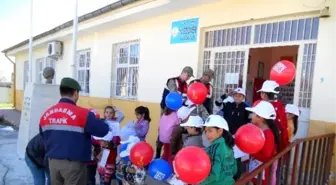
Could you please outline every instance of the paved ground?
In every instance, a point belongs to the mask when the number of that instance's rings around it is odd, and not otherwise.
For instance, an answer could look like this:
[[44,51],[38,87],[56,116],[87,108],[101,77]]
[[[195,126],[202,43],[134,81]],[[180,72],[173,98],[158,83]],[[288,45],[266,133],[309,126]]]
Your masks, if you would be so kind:
[[33,183],[32,178],[30,172],[25,163],[23,159],[21,159],[17,156],[16,147],[18,132],[9,127],[1,126],[0,124],[0,181],[0,185],[32,185]]

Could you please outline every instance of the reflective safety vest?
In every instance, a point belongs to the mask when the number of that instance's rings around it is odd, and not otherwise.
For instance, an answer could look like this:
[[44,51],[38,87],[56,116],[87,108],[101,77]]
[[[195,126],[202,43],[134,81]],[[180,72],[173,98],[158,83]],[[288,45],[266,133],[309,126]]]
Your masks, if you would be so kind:
[[43,114],[40,120],[40,129],[42,130],[46,153],[46,157],[53,159],[60,159],[78,161],[89,161],[91,158],[91,136],[85,131],[89,110],[84,108],[79,107],[74,104],[65,102],[61,102],[46,110]]
[[74,132],[84,133],[84,130],[88,113],[89,111],[88,109],[82,108],[72,104],[68,103],[59,103],[55,105],[46,110],[40,120],[40,124],[42,131],[53,130],[60,130]]
[[[207,83],[205,84],[204,84],[207,89],[207,98],[212,98],[213,92],[213,85],[212,87],[211,83]],[[203,83],[199,80],[201,79],[197,79],[192,81],[191,80],[190,84],[197,82]]]
[[174,80],[176,84],[177,89],[177,93],[178,91],[183,97],[187,97],[188,84],[185,82],[181,81],[179,77],[173,77],[175,78],[171,78],[167,80],[166,85],[163,92],[162,97],[161,104],[160,102],[161,109],[163,109],[167,106],[165,104],[165,100],[166,96],[170,93],[170,90],[168,88],[168,83],[170,80]]

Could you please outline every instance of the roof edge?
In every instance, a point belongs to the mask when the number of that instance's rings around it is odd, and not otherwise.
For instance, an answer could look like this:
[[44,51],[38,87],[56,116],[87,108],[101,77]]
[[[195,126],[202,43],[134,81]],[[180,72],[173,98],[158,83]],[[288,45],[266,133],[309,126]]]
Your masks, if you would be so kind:
[[[140,0],[120,0],[118,1],[113,3],[96,10],[93,11],[78,17],[78,23],[80,23],[99,16],[112,11],[133,3]],[[73,19],[71,20],[66,22],[60,25],[42,33],[37,35],[33,37],[33,41],[35,41],[42,38],[47,36],[58,32],[66,28],[73,26]],[[8,52],[25,45],[29,43],[29,39],[27,39],[17,44],[3,50],[2,49],[2,53],[8,53]]]

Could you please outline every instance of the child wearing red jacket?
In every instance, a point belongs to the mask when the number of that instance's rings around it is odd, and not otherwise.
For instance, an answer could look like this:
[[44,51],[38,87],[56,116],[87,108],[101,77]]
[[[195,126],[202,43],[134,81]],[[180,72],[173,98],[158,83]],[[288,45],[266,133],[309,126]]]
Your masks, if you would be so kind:
[[[250,155],[249,172],[251,172],[260,166],[264,163],[269,161],[273,157],[277,154],[277,147],[281,141],[280,140],[279,131],[274,121],[276,117],[276,112],[271,103],[265,101],[261,101],[254,107],[245,109],[253,113],[251,122],[255,125],[259,127],[263,132],[265,137],[265,143],[262,149],[257,153]],[[277,162],[272,167],[271,181],[271,185],[276,185],[276,178]],[[263,171],[262,180],[262,185],[268,184],[269,176],[270,178],[269,172],[269,168]],[[257,183],[257,177],[251,181],[255,184]]]
[[115,173],[115,166],[116,162],[117,152],[115,152],[115,149],[118,143],[121,143],[116,138],[114,142],[113,139],[118,137],[113,137],[113,133],[109,132],[107,135],[102,138],[95,138],[100,141],[101,151],[97,158],[99,159],[98,166],[98,171],[100,178],[100,185],[110,185],[111,183],[112,178]]
[[[118,123],[122,122],[125,116],[124,115],[120,110],[113,106],[106,106],[104,110],[104,119],[107,124],[109,124],[112,120],[112,122],[116,122]],[[120,144],[120,140],[121,140],[119,136],[113,136],[112,140],[108,143],[108,147],[110,150],[110,154],[111,156],[117,156],[117,151],[118,147]],[[115,160],[110,159],[109,164],[110,165],[112,165],[112,161],[115,167],[116,161],[116,157],[113,159]],[[115,170],[114,170],[111,177],[109,177],[107,178],[116,179],[115,172]],[[107,176],[109,176],[109,172],[108,171]]]
[[[96,185],[96,180],[97,162],[97,157],[100,152],[100,145],[99,141],[96,140],[92,137],[91,136],[92,152],[91,157],[91,161],[88,162],[87,167],[87,185]],[[100,119],[100,117],[99,113],[95,110],[91,109],[93,110],[89,110],[95,114],[97,119]]]
[[289,145],[288,126],[285,110],[285,108],[280,101],[277,100],[277,94],[279,94],[279,84],[274,81],[270,80],[266,80],[263,84],[261,89],[259,90],[260,94],[262,100],[270,102],[273,106],[275,110],[276,114],[276,118],[274,120],[275,124],[276,124],[280,131],[280,143],[278,147],[279,151],[283,150],[284,149]]

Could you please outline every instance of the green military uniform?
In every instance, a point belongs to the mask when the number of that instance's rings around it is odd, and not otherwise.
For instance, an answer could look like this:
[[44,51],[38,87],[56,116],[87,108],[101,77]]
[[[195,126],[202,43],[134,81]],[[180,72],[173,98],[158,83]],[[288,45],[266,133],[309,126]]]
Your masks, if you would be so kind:
[[210,158],[212,167],[209,176],[200,184],[203,185],[233,185],[235,182],[233,178],[237,171],[237,167],[236,162],[233,151],[225,142],[224,138],[222,136],[213,142],[212,142],[210,146],[206,148],[206,152],[207,152]]

